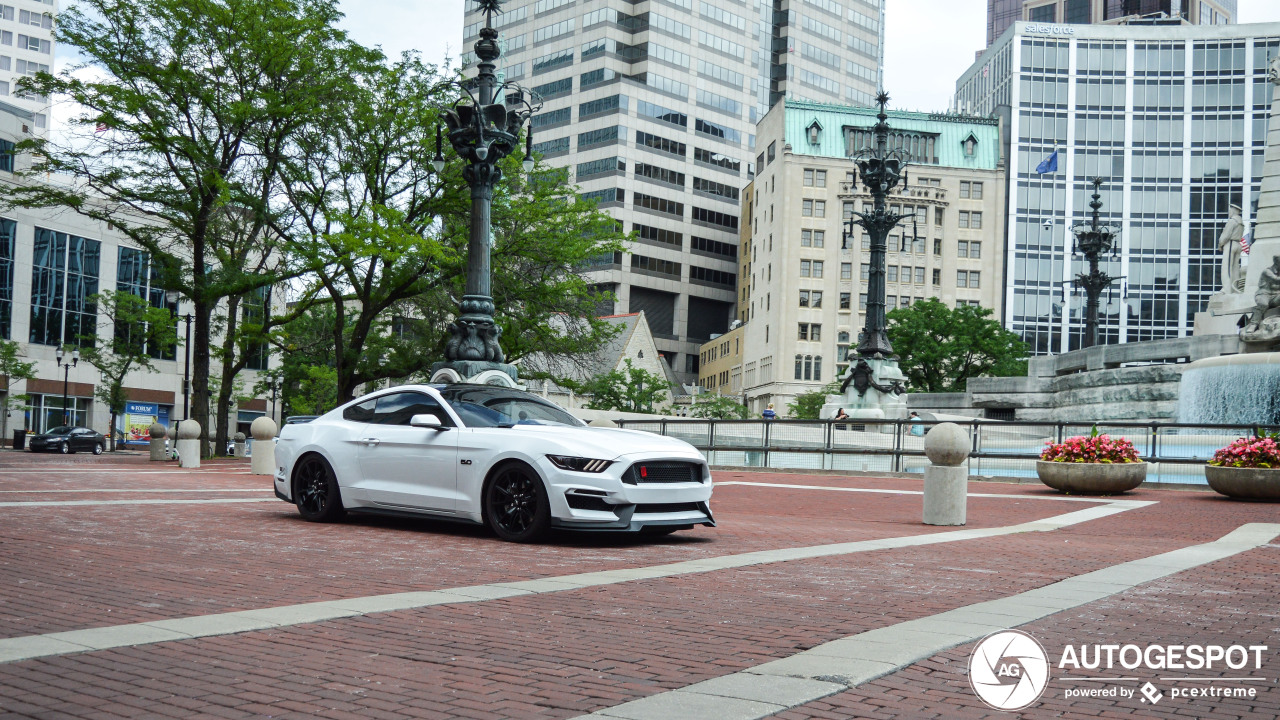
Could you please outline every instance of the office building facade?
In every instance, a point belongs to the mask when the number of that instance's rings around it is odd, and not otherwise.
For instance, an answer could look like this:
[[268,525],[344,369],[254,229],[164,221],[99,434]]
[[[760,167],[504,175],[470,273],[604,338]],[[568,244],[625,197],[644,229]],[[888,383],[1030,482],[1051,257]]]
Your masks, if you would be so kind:
[[[725,330],[734,316],[741,193],[757,164],[756,123],[779,97],[800,97],[835,103],[870,103],[880,80],[883,0],[804,0],[783,11],[770,3],[747,4],[722,0],[649,0],[637,3],[614,0],[537,0],[507,3],[494,19],[505,52],[498,65],[504,77],[534,90],[545,104],[531,122],[534,147],[548,164],[565,169],[570,183],[620,221],[635,240],[628,252],[602,259],[587,274],[591,280],[616,295],[616,304],[604,314],[644,312],[661,353],[682,382],[693,384],[698,377],[699,343]],[[484,15],[470,2],[465,16],[464,45],[469,50],[484,22]],[[462,58],[465,69],[475,60],[469,53]]]
[[[848,354],[864,324],[870,271],[870,237],[858,227],[846,234],[847,221],[855,211],[869,211],[874,201],[861,185],[854,185],[852,156],[872,142],[877,110],[787,100],[771,109],[757,129],[764,155],[744,207],[739,316],[742,326],[702,346],[708,361],[720,361],[699,379],[704,390],[745,397],[756,415],[771,401],[780,411],[799,394],[816,390],[845,374]],[[934,297],[950,307],[964,304],[989,308],[999,317],[1003,269],[1002,241],[1005,176],[998,122],[984,118],[889,111],[890,143],[908,156],[907,181],[888,197],[888,210],[910,216],[888,235],[886,307],[890,312]]]
[[[1231,204],[1241,204],[1246,222],[1252,218],[1259,191],[1272,85],[1265,79],[1269,59],[1280,52],[1280,23],[1206,26],[1051,25],[1017,22],[957,81],[957,98],[980,114],[1007,115],[1010,128],[1006,264],[1009,269],[1004,301],[1006,326],[1021,335],[1036,354],[1057,353],[1081,347],[1084,297],[1074,292],[1069,282],[1084,266],[1072,253],[1071,227],[1086,221],[1092,177],[1104,177],[1102,219],[1122,229],[1116,255],[1102,269],[1120,279],[1102,299],[1099,343],[1113,343],[1179,337],[1191,334],[1195,314],[1205,309],[1210,295],[1219,289],[1221,256],[1216,243]],[[1038,174],[1036,167],[1058,148],[1057,171]]]
[[0,0],[0,101],[31,113],[30,128],[32,135],[43,135],[49,129],[49,98],[19,93],[16,81],[25,76],[33,77],[38,71],[52,72],[54,47],[53,26],[57,10],[56,0]]
[[1016,20],[1043,23],[1082,24],[1116,23],[1128,18],[1167,19],[1198,25],[1232,24],[1236,22],[1237,0],[988,0],[986,45],[990,47]]

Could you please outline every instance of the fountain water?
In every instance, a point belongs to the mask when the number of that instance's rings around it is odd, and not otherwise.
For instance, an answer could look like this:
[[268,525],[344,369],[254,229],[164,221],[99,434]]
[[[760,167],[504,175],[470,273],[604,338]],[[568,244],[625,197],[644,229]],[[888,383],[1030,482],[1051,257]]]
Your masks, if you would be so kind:
[[1270,352],[1222,356],[1195,361],[1182,374],[1178,404],[1178,421],[1188,423],[1264,425],[1280,425],[1280,353]]

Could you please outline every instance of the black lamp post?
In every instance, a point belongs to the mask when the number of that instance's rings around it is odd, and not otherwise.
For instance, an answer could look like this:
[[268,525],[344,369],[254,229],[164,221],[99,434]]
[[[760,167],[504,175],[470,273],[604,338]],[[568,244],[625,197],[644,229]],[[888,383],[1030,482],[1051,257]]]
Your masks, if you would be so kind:
[[[871,212],[855,212],[848,222],[847,233],[852,234],[853,225],[861,226],[870,237],[870,263],[867,305],[864,326],[855,351],[864,358],[893,358],[893,348],[887,336],[885,313],[887,236],[907,215],[889,212],[886,206],[886,196],[901,180],[905,185],[907,157],[900,149],[888,147],[888,126],[885,106],[889,99],[888,93],[881,91],[875,99],[879,105],[878,122],[874,127],[874,146],[859,150],[854,156],[864,186],[875,202]],[[855,172],[853,185],[856,189],[858,179]]]
[[80,355],[78,347],[74,350],[68,362],[64,362],[65,354],[64,348],[60,346],[56,351],[56,361],[58,366],[64,368],[64,389],[62,406],[64,411],[63,425],[71,425],[70,414],[68,406],[69,398],[69,370],[77,365]]
[[[446,346],[446,362],[433,366],[433,373],[447,366],[465,379],[474,377],[487,370],[501,370],[515,383],[517,376],[516,367],[505,363],[505,355],[499,344],[500,329],[494,323],[490,264],[491,208],[494,186],[503,179],[499,162],[516,149],[521,128],[541,106],[529,91],[515,84],[497,81],[495,61],[501,56],[497,31],[492,25],[493,15],[500,12],[502,0],[479,0],[478,5],[485,14],[486,21],[474,46],[474,52],[479,61],[478,74],[473,82],[457,84],[466,97],[444,112],[449,141],[458,156],[466,162],[464,176],[471,190],[471,216],[465,293],[459,304],[459,316],[449,327],[451,337]],[[432,164],[438,173],[444,169],[440,129],[437,127],[437,152]],[[533,168],[531,132],[526,136],[524,169],[528,173]]]
[[1099,269],[1100,256],[1115,253],[1119,246],[1114,242],[1120,231],[1117,227],[1100,224],[1099,211],[1102,206],[1099,190],[1103,180],[1100,176],[1092,179],[1094,190],[1089,206],[1092,210],[1090,222],[1071,228],[1075,238],[1073,254],[1083,254],[1089,265],[1089,272],[1078,274],[1074,280],[1075,285],[1084,289],[1086,296],[1085,329],[1082,347],[1090,347],[1097,344],[1099,299],[1101,295],[1116,279]]
[[184,407],[183,420],[189,419],[190,370],[191,325],[194,317],[190,313],[180,316],[176,315],[176,310],[179,297],[177,291],[166,291],[166,299],[173,309],[175,319],[181,319],[185,324],[184,359],[184,375],[182,391],[184,398]]
[[272,378],[269,382],[272,394],[272,420],[276,420],[277,402],[278,393],[281,388],[281,380],[278,378]]

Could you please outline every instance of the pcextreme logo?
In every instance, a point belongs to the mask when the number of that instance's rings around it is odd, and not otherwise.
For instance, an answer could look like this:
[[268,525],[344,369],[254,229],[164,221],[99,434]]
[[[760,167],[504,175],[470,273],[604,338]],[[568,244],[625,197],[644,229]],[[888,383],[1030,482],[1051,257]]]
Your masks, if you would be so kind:
[[1050,665],[1047,654],[1039,642],[1028,634],[1014,630],[1005,630],[987,636],[975,648],[969,663],[969,678],[972,689],[983,702],[996,710],[1013,711],[1027,707],[1039,699],[1047,686],[1050,675]]

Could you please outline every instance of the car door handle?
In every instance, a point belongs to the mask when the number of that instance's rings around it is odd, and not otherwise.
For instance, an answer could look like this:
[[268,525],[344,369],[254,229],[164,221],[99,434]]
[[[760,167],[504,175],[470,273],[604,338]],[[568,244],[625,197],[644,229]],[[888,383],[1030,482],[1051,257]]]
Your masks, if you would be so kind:
[[364,438],[360,441],[369,446],[376,446],[381,440],[377,438]]

